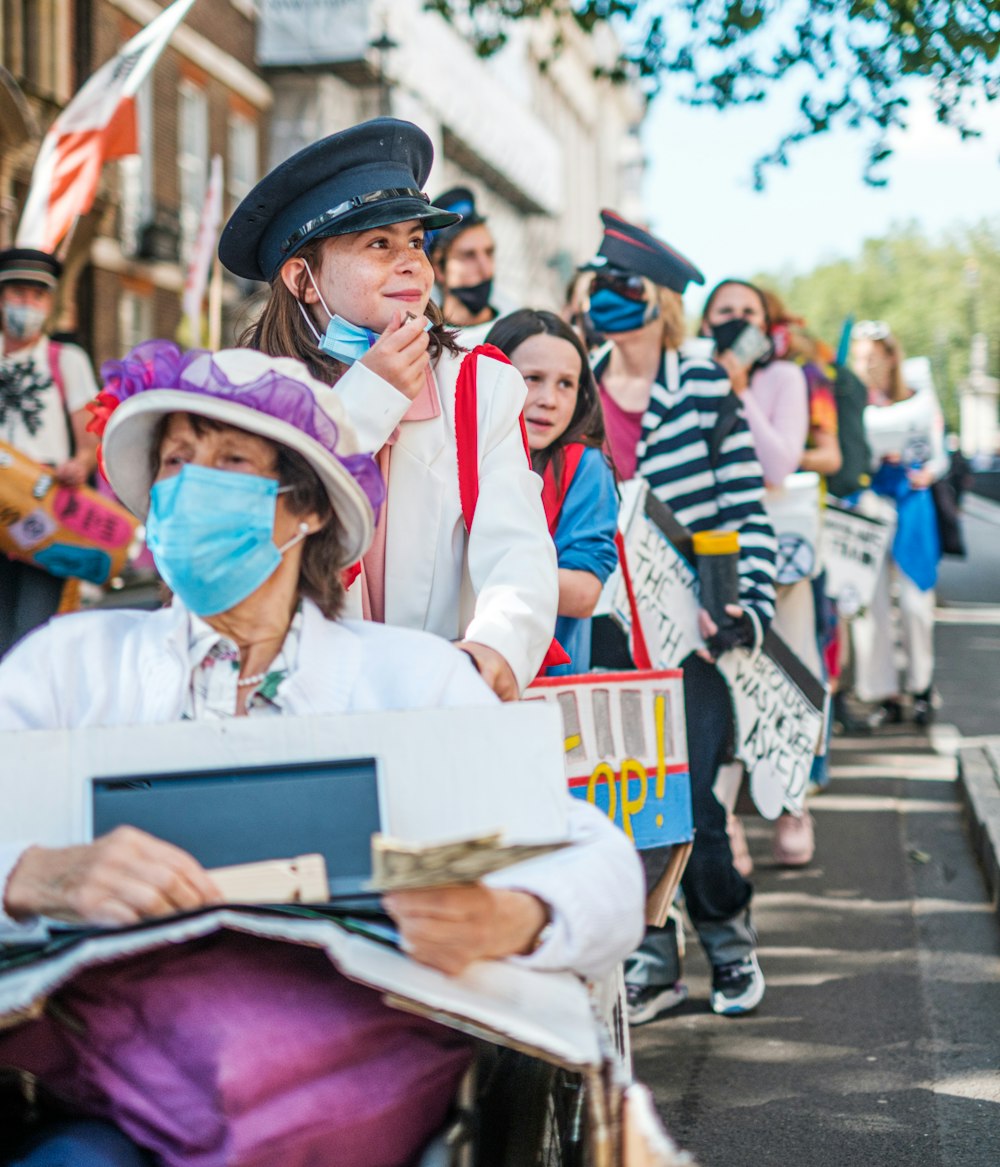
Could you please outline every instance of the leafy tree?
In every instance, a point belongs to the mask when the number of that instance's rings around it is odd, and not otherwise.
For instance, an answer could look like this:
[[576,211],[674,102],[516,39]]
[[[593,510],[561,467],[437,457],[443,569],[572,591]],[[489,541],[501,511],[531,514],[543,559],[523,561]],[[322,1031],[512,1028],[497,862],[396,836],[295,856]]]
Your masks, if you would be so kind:
[[[787,166],[793,147],[838,125],[861,131],[867,139],[865,177],[870,184],[885,185],[883,165],[890,156],[889,131],[905,128],[913,81],[929,85],[936,117],[963,137],[978,136],[976,114],[1000,95],[1000,4],[995,0],[426,0],[424,4],[464,30],[484,57],[504,46],[511,23],[554,15],[573,20],[587,33],[610,23],[618,32],[624,47],[620,57],[597,70],[617,80],[636,78],[652,96],[663,86],[685,103],[723,108],[762,101],[777,87],[793,88],[798,100],[798,120],[754,166],[755,185],[762,189],[768,166]],[[553,56],[561,48],[558,31],[552,46]]]
[[905,354],[929,356],[949,425],[958,426],[957,387],[968,374],[971,342],[974,331],[987,334],[989,374],[1000,375],[1000,218],[950,230],[938,238],[928,238],[914,222],[895,227],[883,238],[866,239],[857,258],[822,264],[805,275],[782,272],[758,275],[755,281],[778,290],[792,311],[804,317],[809,330],[836,346],[845,318],[885,320],[901,341]]

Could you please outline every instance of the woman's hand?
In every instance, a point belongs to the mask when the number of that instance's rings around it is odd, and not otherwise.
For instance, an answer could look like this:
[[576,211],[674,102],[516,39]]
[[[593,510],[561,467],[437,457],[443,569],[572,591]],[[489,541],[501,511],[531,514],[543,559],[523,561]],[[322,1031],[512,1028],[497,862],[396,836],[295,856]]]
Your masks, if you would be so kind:
[[3,908],[14,918],[43,915],[63,920],[105,925],[131,925],[148,918],[192,910],[223,900],[218,889],[197,861],[183,850],[132,827],[122,826],[89,844],[62,848],[31,847],[25,852],[9,877]]
[[725,611],[735,622],[720,630],[706,609],[700,608],[698,614],[699,631],[706,645],[705,649],[698,650],[697,655],[712,664],[725,652],[737,646],[752,647],[754,640],[754,626],[752,620],[739,605],[726,605]]
[[73,457],[58,465],[53,472],[56,479],[62,486],[75,487],[85,483],[93,468],[87,459],[80,457]]
[[543,902],[529,893],[505,889],[495,889],[479,883],[394,892],[384,897],[383,904],[400,931],[404,949],[413,959],[452,975],[458,975],[475,960],[504,958],[513,955],[526,955],[532,951],[539,935],[549,920],[549,910]]
[[933,483],[933,475],[925,468],[908,470],[908,479],[911,487],[915,490],[926,489]]
[[744,394],[748,386],[748,370],[728,349],[716,355],[714,359],[725,369],[728,375],[733,392],[740,396]]
[[428,353],[429,338],[425,331],[426,317],[405,316],[397,309],[384,332],[360,362],[395,388],[410,400],[414,400],[425,386],[430,364]]
[[502,701],[516,701],[520,695],[516,679],[510,665],[500,653],[493,649],[477,642],[464,640],[456,642],[456,646],[471,657],[476,668],[486,683]]

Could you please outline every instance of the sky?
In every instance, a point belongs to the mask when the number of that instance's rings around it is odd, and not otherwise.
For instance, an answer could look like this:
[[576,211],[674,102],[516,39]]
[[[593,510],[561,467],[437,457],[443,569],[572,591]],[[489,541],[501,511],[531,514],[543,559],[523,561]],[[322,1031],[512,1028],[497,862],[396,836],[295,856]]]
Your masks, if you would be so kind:
[[[935,123],[929,101],[912,105],[910,130],[895,137],[895,154],[881,173],[890,179],[887,187],[873,188],[863,182],[865,139],[858,133],[837,129],[793,149],[790,168],[769,170],[765,192],[753,191],[752,164],[759,154],[769,151],[792,122],[791,104],[780,99],[762,105],[723,112],[685,107],[661,94],[647,116],[643,136],[648,163],[644,196],[652,230],[695,262],[706,276],[706,291],[722,278],[786,269],[805,272],[823,261],[857,255],[864,238],[882,236],[892,224],[915,220],[932,235],[950,227],[1000,217],[1000,102],[978,113],[976,123],[984,132],[981,139],[962,143],[956,133]],[[705,294],[693,287],[686,298],[688,310],[697,311]]]

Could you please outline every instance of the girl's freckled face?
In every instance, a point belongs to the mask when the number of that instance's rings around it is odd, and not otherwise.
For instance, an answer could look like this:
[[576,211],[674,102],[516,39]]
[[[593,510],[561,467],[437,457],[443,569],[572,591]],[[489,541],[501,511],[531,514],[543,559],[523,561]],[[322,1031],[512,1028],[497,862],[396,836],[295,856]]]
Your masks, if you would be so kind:
[[[414,220],[327,239],[319,268],[314,277],[329,311],[360,327],[379,333],[384,331],[397,310],[403,318],[408,314],[420,317],[424,314],[433,284],[433,272],[423,248],[424,230],[420,222]],[[320,330],[325,329],[327,321],[323,319]]]
[[541,333],[524,340],[510,355],[511,361],[524,378],[528,390],[524,410],[524,416],[530,450],[534,451],[546,449],[565,433],[576,409],[580,381],[583,371],[580,355],[570,342],[562,338]]

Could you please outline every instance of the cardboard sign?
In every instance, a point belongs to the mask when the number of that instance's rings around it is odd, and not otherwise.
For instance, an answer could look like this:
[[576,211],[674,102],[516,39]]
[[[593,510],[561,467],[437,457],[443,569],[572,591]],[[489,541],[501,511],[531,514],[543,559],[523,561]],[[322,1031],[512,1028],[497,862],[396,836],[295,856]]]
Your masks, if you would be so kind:
[[719,658],[718,667],[728,682],[733,698],[736,723],[736,755],[745,765],[753,801],[764,818],[776,819],[783,810],[798,812],[803,806],[813,759],[820,742],[825,720],[826,688],[792,652],[782,639],[771,629],[759,650],[733,649]]
[[571,794],[601,808],[641,850],[684,842],[694,838],[686,740],[682,673],[678,670],[590,674],[540,679],[528,689],[525,700],[544,700],[558,704],[563,716],[567,779]]
[[864,411],[864,426],[875,466],[889,456],[898,457],[905,466],[925,464],[941,446],[944,419],[932,387],[917,392],[908,399],[886,406],[867,406]]
[[882,565],[894,535],[894,525],[828,500],[824,515],[821,539],[821,560],[826,572],[826,593],[837,601],[838,613],[848,619],[865,610],[871,602]]
[[[692,652],[705,646],[698,628],[699,588],[690,545],[690,533],[677,522],[671,511],[652,494],[645,480],[633,479],[623,485],[619,522],[637,604],[651,660],[655,668],[674,669]],[[631,627],[631,615],[626,588],[620,569],[616,569],[606,583],[594,615],[610,615],[628,632]]]
[[[776,818],[783,808],[801,809],[812,762],[824,724],[826,689],[775,633],[768,632],[761,650],[734,649],[717,662],[732,692],[737,723],[737,757],[746,765],[756,806],[766,818]],[[692,565],[691,536],[665,504],[653,497],[644,481],[634,480],[624,485],[619,524],[624,536],[632,582],[651,658],[659,668],[673,668],[704,644],[697,627],[700,588]],[[606,585],[597,614],[609,614],[628,630],[631,624],[627,593],[617,570]]]
[[11,558],[30,563],[59,578],[79,578],[102,586],[121,571],[128,559],[138,522],[124,507],[87,486],[68,488],[56,483],[50,468],[35,462],[4,442],[0,442],[0,550]]
[[767,488],[765,496],[765,509],[774,529],[777,542],[776,581],[779,585],[790,585],[816,575],[818,571],[820,531],[820,481],[818,473],[801,472],[787,476],[781,486]]

